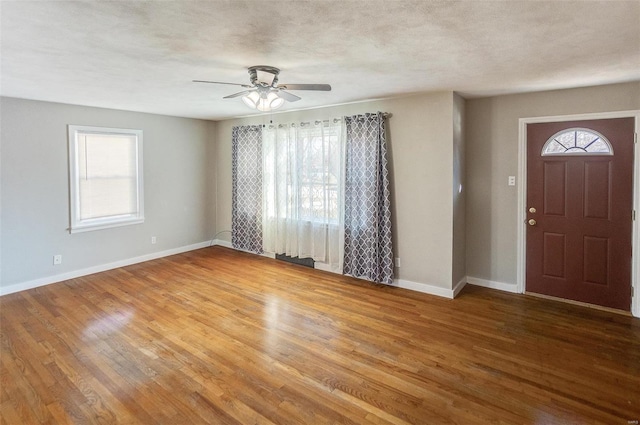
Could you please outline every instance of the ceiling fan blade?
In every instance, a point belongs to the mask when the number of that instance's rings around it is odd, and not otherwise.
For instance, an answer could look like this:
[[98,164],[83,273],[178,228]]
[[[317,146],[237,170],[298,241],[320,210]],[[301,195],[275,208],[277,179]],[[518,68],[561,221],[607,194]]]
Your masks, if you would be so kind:
[[289,102],[293,102],[301,100],[301,97],[295,95],[287,92],[283,90],[279,90],[278,92],[278,96],[283,99]]
[[327,91],[331,91],[331,86],[328,84],[279,84],[278,87],[283,89],[290,90],[306,90]]
[[251,88],[254,86],[243,84],[234,83],[220,82],[213,81],[199,80],[192,80],[192,82],[201,83],[221,84],[228,85],[234,85],[243,87],[247,88]]
[[255,90],[246,90],[233,94],[223,97],[223,99],[228,99],[242,96],[249,93],[253,92]]

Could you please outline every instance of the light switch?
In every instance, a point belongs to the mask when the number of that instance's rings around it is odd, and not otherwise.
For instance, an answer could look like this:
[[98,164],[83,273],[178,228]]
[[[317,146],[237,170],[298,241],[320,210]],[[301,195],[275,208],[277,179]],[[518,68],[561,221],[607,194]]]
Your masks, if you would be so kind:
[[509,176],[508,179],[508,185],[511,186],[515,186],[516,182],[516,177],[514,176]]

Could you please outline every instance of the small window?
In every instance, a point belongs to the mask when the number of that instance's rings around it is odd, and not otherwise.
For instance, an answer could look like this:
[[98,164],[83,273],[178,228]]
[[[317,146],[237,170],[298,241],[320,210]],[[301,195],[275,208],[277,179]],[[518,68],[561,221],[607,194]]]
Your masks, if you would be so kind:
[[143,203],[142,155],[142,130],[135,130],[93,127],[69,125],[70,201],[70,232],[74,233],[140,223],[144,222]]
[[542,151],[542,156],[557,155],[613,155],[613,150],[609,141],[601,134],[592,130],[580,128],[574,128],[559,132],[552,136],[544,145]]

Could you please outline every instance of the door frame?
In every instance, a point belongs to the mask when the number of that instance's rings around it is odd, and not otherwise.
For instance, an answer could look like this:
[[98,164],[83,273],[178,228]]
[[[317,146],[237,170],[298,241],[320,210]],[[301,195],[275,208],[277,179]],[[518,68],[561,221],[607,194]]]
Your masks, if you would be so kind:
[[[626,111],[606,112],[523,118],[519,118],[518,159],[517,192],[518,205],[517,212],[517,271],[516,292],[524,294],[526,287],[526,238],[527,160],[527,124],[552,122],[607,119],[614,118],[635,118],[635,124],[634,129],[635,133],[633,175],[633,210],[640,212],[640,151],[637,147],[638,135],[640,131],[640,110],[628,110]],[[632,225],[632,262],[631,279],[632,291],[631,312],[633,316],[640,317],[640,213]]]

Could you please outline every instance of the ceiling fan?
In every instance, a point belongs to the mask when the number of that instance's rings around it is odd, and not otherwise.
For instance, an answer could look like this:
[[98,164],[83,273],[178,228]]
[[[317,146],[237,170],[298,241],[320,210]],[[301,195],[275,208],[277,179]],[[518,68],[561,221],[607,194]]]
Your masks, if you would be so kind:
[[240,86],[248,89],[223,97],[226,99],[238,97],[242,96],[243,102],[250,107],[265,112],[276,109],[282,106],[285,101],[292,102],[298,101],[302,98],[287,91],[288,90],[302,90],[331,91],[331,86],[328,84],[278,84],[278,77],[280,70],[271,66],[260,65],[247,68],[250,76],[250,84],[243,84],[211,81],[199,80],[193,80],[193,82],[232,85]]

